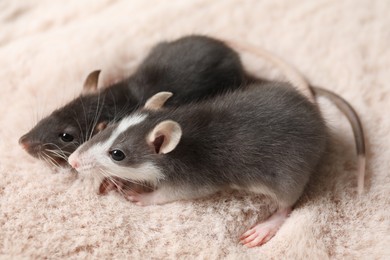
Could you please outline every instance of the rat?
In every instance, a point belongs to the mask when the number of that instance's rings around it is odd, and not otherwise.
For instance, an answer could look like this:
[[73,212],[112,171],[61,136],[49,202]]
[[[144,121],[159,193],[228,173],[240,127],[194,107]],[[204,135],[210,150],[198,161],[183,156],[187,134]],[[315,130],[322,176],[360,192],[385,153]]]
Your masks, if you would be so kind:
[[[253,86],[245,91],[237,91],[215,99],[174,109],[160,110],[165,100],[173,94],[165,92],[159,93],[146,102],[144,110],[136,113],[109,127],[76,150],[69,158],[70,165],[82,174],[89,174],[103,180],[100,189],[117,186],[128,199],[139,205],[164,204],[177,200],[200,198],[225,189],[237,189],[270,196],[277,202],[278,208],[266,221],[254,226],[240,237],[240,242],[249,247],[261,245],[273,237],[288,216],[323,154],[330,138],[328,130],[317,105],[306,98],[287,83],[272,82]],[[329,97],[346,115],[353,127],[359,160],[359,169],[364,177],[365,159],[365,146],[362,125],[354,109],[342,98],[333,92],[317,87],[311,87],[312,95]],[[359,187],[360,194],[363,187]]]
[[95,71],[89,74],[85,81],[82,94],[71,102],[53,112],[45,118],[39,121],[37,125],[19,139],[20,145],[32,156],[45,160],[55,166],[66,166],[68,157],[81,144],[106,127],[108,123],[117,121],[144,104],[146,100],[158,92],[168,91],[175,94],[165,105],[175,107],[186,103],[200,101],[239,88],[256,79],[245,72],[238,54],[231,48],[221,41],[207,36],[193,35],[180,38],[170,42],[161,42],[154,47],[139,66],[134,74],[126,79],[102,90],[97,90],[99,71]]
[[240,90],[197,103],[185,105],[175,108],[160,108],[163,94],[169,99],[170,93],[159,93],[157,98],[152,97],[143,109],[123,119],[119,123],[111,125],[82,145],[69,157],[69,164],[81,174],[96,175],[112,178],[118,178],[153,188],[152,192],[140,192],[126,191],[128,199],[140,205],[148,205],[163,204],[179,200],[187,200],[205,197],[226,189],[240,190],[268,196],[277,202],[278,209],[268,220],[253,227],[242,235],[241,242],[248,247],[258,246],[268,241],[276,232],[285,220],[298,199],[324,153],[329,136],[326,125],[317,106],[311,102],[287,83],[273,82],[253,85],[246,90]]

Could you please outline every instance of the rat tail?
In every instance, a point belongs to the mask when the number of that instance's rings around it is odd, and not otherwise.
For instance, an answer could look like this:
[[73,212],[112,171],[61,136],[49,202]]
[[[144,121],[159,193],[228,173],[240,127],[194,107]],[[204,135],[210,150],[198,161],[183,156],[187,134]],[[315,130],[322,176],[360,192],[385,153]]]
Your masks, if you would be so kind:
[[337,107],[347,118],[351,125],[354,135],[355,142],[358,158],[358,193],[362,195],[364,188],[364,182],[366,163],[366,151],[364,133],[362,125],[358,115],[352,106],[344,99],[340,96],[331,91],[318,87],[311,86],[314,96],[323,96],[327,98],[333,102]]
[[270,62],[282,71],[283,74],[292,85],[312,102],[315,103],[315,97],[319,96],[324,96],[331,100],[347,118],[351,125],[354,135],[357,153],[358,155],[358,193],[362,195],[364,188],[364,180],[366,164],[365,143],[363,128],[358,115],[351,105],[344,99],[338,95],[328,90],[322,88],[310,86],[307,81],[299,71],[289,64],[281,59],[276,55],[268,51],[257,46],[252,46],[248,44],[243,44],[232,40],[228,40],[224,42],[231,47],[247,52],[251,53]]

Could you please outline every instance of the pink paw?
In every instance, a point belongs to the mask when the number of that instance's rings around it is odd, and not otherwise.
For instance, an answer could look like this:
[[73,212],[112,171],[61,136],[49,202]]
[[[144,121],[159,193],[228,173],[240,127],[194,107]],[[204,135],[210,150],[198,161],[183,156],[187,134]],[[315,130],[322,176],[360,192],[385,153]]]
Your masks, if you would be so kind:
[[289,209],[283,209],[276,212],[268,219],[265,222],[258,224],[243,234],[240,238],[240,243],[241,243],[249,248],[262,245],[270,240],[274,236],[281,226],[285,221],[292,209],[288,208]]
[[111,179],[105,178],[102,182],[99,187],[99,194],[101,195],[105,195],[109,192],[113,190],[116,190],[121,188],[117,186]]
[[240,243],[250,248],[253,247],[262,245],[270,240],[276,233],[279,228],[279,226],[271,226],[267,223],[261,223],[252,228],[243,234],[240,238]]
[[127,191],[126,194],[126,198],[132,202],[139,206],[145,206],[153,204],[154,203],[151,203],[149,194],[147,193],[139,193],[132,191]]

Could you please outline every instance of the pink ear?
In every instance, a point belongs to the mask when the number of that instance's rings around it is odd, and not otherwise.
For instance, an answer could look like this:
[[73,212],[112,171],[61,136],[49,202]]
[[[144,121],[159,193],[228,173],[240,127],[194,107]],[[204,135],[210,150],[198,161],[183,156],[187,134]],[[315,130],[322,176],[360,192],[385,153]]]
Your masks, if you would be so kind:
[[155,152],[158,154],[165,154],[170,152],[175,149],[178,144],[180,140],[182,135],[182,131],[180,125],[176,122],[170,120],[166,120],[158,124],[151,132],[148,136],[147,139],[149,146],[153,147]]
[[93,134],[96,134],[100,132],[106,128],[108,124],[106,121],[105,121],[98,123],[94,129],[93,132]]
[[151,97],[147,100],[144,106],[144,109],[153,110],[157,110],[161,108],[162,108],[165,103],[173,94],[170,92],[159,92]]
[[98,83],[99,75],[101,71],[102,70],[95,70],[88,75],[84,82],[83,88],[82,95],[89,94],[97,92]]

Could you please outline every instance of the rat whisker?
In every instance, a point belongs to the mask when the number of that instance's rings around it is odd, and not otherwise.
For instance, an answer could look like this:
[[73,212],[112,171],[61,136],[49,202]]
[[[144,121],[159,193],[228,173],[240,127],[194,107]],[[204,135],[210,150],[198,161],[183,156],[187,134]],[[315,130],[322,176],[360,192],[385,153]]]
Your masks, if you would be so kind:
[[108,93],[111,97],[111,100],[113,101],[114,113],[112,117],[110,114],[111,119],[115,122],[116,121],[117,111],[117,102],[115,97],[112,91],[108,91],[110,92]]
[[[73,152],[66,151],[62,149],[57,145],[53,143],[52,145],[55,147],[57,147],[57,149],[54,149],[64,154],[67,154],[69,155]],[[70,144],[63,147],[66,148],[68,146],[72,145],[74,144]]]
[[54,163],[50,160],[50,158],[46,153],[42,153],[43,157],[42,155],[42,159],[50,166],[55,167]]
[[[115,185],[116,189],[118,192],[119,193],[123,196],[125,195],[122,188],[122,184],[121,186],[116,179],[115,181],[115,178],[113,178],[102,169],[100,169],[100,174],[102,174],[102,176],[113,184]],[[110,185],[104,182],[101,184],[105,185],[105,189],[106,188]]]
[[67,157],[72,153],[63,150],[57,145],[53,143],[46,143],[42,145],[45,146],[51,146],[59,148],[57,149],[45,149],[45,151],[50,152],[54,154],[63,159],[67,160]]
[[61,151],[48,149],[47,151],[46,149],[46,151],[51,153],[55,155],[59,158],[61,158],[65,160],[66,160],[68,159],[66,155],[62,152]]
[[[83,101],[82,97],[80,97],[80,101],[82,106],[84,115],[84,119],[86,123],[85,128],[85,137],[89,136],[88,135],[88,126],[87,122],[88,122],[87,118],[87,114],[84,102]],[[83,140],[84,142],[87,140]]]
[[134,181],[136,180],[126,178],[119,176],[113,172],[110,172],[106,170],[105,173],[111,176],[113,176],[119,179],[121,179],[130,183],[132,183],[149,189],[153,189],[154,187],[150,185],[149,185],[143,181]]
[[98,98],[97,108],[96,111],[95,116],[92,122],[93,122],[89,138],[88,139],[88,140],[91,139],[94,133],[94,130],[96,126],[98,123],[100,117],[104,108],[105,101],[105,97],[103,97],[101,106],[100,103],[100,93],[99,91]]
[[109,179],[118,189],[118,191],[121,187],[117,182],[112,176],[102,169],[100,169],[100,173],[105,177]]
[[124,117],[128,115],[130,110],[130,108],[127,104],[126,106],[124,106],[119,110],[115,112],[114,121],[115,122],[119,121],[120,120]]
[[98,94],[96,107],[94,117],[91,122],[90,122],[88,126],[91,130],[91,132],[89,136],[88,140],[90,139],[93,133],[93,129],[94,129],[98,120],[97,118],[99,113],[99,109],[101,112],[101,110],[103,106],[103,104],[101,108],[100,105],[101,94],[99,90]]
[[51,165],[56,168],[61,168],[61,166],[56,160],[56,159],[51,156],[49,156],[51,155],[45,152],[47,151],[43,151],[42,154],[44,156],[48,159],[48,161],[50,164]]
[[80,123],[79,119],[77,115],[76,114],[73,118],[76,122],[78,126],[80,133],[80,138],[82,144],[84,141],[84,136],[81,124]]

